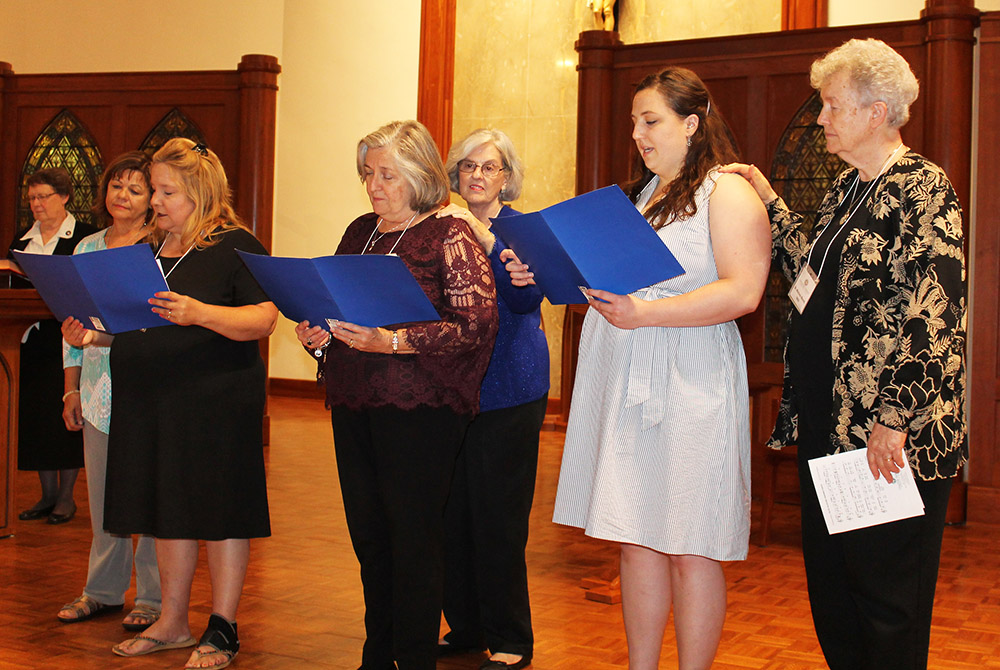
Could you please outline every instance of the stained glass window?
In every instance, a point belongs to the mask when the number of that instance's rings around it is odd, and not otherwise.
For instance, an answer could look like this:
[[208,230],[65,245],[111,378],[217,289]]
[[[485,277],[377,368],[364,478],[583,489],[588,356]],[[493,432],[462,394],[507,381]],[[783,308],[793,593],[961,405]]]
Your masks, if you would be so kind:
[[170,139],[177,137],[185,137],[197,143],[207,144],[201,131],[192,121],[177,108],[172,108],[150,132],[143,141],[139,149],[151,156]]
[[61,110],[48,126],[42,131],[29,151],[22,170],[17,215],[17,230],[26,230],[34,220],[27,201],[27,178],[39,170],[61,166],[70,174],[74,187],[74,194],[65,207],[79,222],[95,225],[94,217],[90,210],[91,204],[98,191],[100,177],[103,171],[103,163],[101,153],[88,129],[68,110]]
[[[814,92],[798,110],[779,141],[771,171],[770,179],[775,191],[781,195],[790,209],[804,216],[803,230],[808,233],[814,225],[818,209],[828,188],[839,173],[849,166],[835,155],[827,152],[824,134],[817,121],[822,108],[822,102],[818,92]],[[788,284],[780,270],[772,269],[765,292],[765,361],[781,362],[787,326],[787,317],[790,306],[787,296]]]

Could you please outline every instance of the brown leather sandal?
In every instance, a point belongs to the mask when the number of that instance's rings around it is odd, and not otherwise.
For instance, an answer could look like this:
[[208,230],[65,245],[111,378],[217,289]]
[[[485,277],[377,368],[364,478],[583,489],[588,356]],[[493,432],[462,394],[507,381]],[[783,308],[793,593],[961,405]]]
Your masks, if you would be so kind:
[[[87,620],[102,615],[120,611],[123,609],[123,604],[113,605],[105,605],[85,595],[81,595],[72,602],[67,604],[62,607],[57,615],[58,620],[64,623],[75,623]],[[66,616],[62,615],[65,612],[69,614]]]
[[[142,603],[137,603],[131,611],[126,616],[122,623],[123,628],[128,631],[137,632],[141,632],[147,629],[159,619],[161,614],[160,610],[152,606]],[[142,621],[134,621],[138,619]]]

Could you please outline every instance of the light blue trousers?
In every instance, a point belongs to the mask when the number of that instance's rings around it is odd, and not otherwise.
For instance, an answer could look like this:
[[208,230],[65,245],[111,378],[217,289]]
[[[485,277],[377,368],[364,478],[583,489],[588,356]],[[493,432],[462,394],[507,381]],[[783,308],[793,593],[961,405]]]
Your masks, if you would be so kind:
[[[86,421],[83,430],[85,466],[88,489],[89,505],[93,535],[89,559],[87,582],[83,594],[103,604],[116,605],[124,602],[124,596],[130,585],[133,562],[133,541],[131,536],[112,535],[103,529],[104,513],[105,483],[108,448],[108,435]],[[134,560],[136,576],[136,604],[142,603],[160,609],[161,593],[154,538],[144,535],[139,537],[134,549]]]

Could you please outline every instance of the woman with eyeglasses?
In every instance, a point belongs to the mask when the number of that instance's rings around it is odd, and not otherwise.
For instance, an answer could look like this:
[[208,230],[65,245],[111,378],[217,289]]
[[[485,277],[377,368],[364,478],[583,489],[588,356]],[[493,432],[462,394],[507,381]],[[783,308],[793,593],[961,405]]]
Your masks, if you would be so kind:
[[377,328],[333,321],[329,331],[302,321],[295,329],[301,344],[317,357],[331,414],[338,471],[348,529],[360,566],[364,592],[366,637],[360,667],[365,670],[435,670],[443,583],[443,515],[457,456],[469,422],[479,410],[479,390],[497,331],[496,294],[488,260],[465,223],[453,217],[434,217],[448,193],[448,181],[436,146],[427,129],[417,121],[396,121],[362,138],[357,147],[357,168],[374,210],[348,225],[336,254],[395,254],[407,265],[442,320]]
[[[18,424],[18,470],[38,471],[42,491],[40,498],[33,506],[19,513],[19,520],[26,521],[47,518],[48,524],[62,524],[72,519],[77,511],[73,493],[79,470],[84,464],[82,434],[66,430],[62,417],[64,394],[75,394],[75,388],[65,387],[61,353],[62,341],[59,322],[53,318],[34,323],[22,340],[20,355],[21,367]],[[61,167],[40,170],[27,177],[27,200],[35,219],[33,225],[10,245],[8,255],[14,250],[49,255],[71,255],[79,241],[97,231],[94,227],[79,222],[65,209],[73,194],[73,184],[69,173]],[[31,288],[28,281],[15,279],[11,285]]]
[[[266,374],[257,341],[273,332],[278,312],[238,257],[237,250],[260,254],[267,252],[234,212],[225,171],[216,153],[185,138],[174,138],[153,154],[151,167],[152,203],[160,242],[155,255],[170,290],[156,293],[148,302],[166,325],[109,336],[84,329],[80,321],[63,328],[68,342],[74,346],[111,345],[111,370],[114,381],[105,499],[105,530],[118,535],[143,534],[155,536],[162,591],[161,617],[144,632],[113,647],[114,654],[129,657],[194,646],[185,668],[223,668],[230,664],[240,649],[236,618],[249,558],[250,539],[270,536],[262,437]],[[198,561],[200,540],[205,542],[211,587],[212,613],[200,640],[191,636],[189,613],[191,586]]]
[[541,328],[541,291],[535,286],[514,286],[505,266],[514,256],[490,229],[490,219],[519,213],[505,203],[519,197],[524,171],[509,136],[498,130],[480,128],[454,144],[445,163],[452,191],[461,195],[468,207],[449,205],[436,214],[464,219],[490,260],[497,285],[499,328],[490,363],[480,390],[479,413],[470,425],[460,452],[445,517],[445,570],[444,613],[451,630],[439,643],[439,656],[488,649],[492,655],[480,665],[485,669],[523,668],[532,661],[533,643],[525,554],[537,466],[539,433],[545,414],[549,384],[549,358],[545,335]]

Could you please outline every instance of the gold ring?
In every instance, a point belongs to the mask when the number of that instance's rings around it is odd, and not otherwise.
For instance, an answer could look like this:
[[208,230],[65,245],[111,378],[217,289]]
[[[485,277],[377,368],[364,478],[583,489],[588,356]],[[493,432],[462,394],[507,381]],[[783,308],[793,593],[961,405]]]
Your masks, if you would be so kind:
[[349,348],[353,348],[354,346],[354,341],[352,338],[349,342]]

